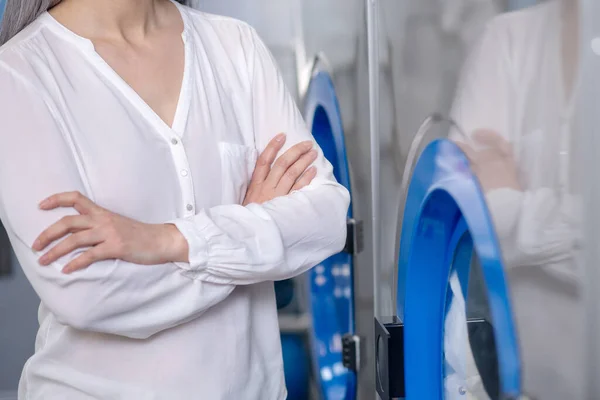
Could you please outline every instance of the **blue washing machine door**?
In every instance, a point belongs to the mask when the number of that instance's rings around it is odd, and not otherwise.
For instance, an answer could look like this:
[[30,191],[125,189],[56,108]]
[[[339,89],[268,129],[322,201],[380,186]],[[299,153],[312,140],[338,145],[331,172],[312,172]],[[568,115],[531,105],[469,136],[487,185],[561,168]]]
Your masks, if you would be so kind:
[[[313,365],[323,398],[327,400],[347,400],[354,399],[356,395],[356,378],[354,372],[344,367],[342,356],[342,339],[344,335],[354,333],[353,256],[346,252],[342,252],[331,257],[317,266],[308,273],[309,302],[308,306],[312,317],[311,337]],[[331,162],[336,179],[351,192],[349,167],[346,152],[342,122],[337,97],[330,74],[317,66],[314,71],[305,99],[304,115],[314,137],[323,151],[326,158]],[[352,219],[352,206],[348,213],[348,218]]]
[[[456,145],[444,138],[432,142],[425,148],[415,166],[407,192],[401,228],[402,232],[399,248],[397,309],[404,325],[404,355],[406,400],[462,399],[467,397],[475,378],[489,399],[516,398],[521,392],[520,359],[501,253],[484,197],[464,155]],[[468,317],[468,299],[476,294],[486,299],[476,311],[480,314],[473,318]],[[469,374],[469,365],[477,370],[477,374]]]
[[0,0],[0,26],[1,28],[1,24],[3,17],[3,16],[6,6],[6,0]]

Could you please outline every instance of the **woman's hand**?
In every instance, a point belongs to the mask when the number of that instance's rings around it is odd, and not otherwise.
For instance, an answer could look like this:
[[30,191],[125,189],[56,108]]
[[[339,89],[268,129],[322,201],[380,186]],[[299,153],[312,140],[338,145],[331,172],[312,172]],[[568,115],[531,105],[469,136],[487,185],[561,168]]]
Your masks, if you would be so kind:
[[472,140],[480,150],[476,150],[472,147],[464,143],[457,143],[469,160],[472,169],[479,181],[485,193],[495,189],[504,188],[511,188],[517,190],[521,190],[518,179],[517,166],[515,162],[512,147],[503,137],[494,131],[484,130],[478,130],[472,136]]
[[244,206],[251,203],[263,203],[280,196],[284,196],[293,191],[301,189],[311,183],[317,172],[315,166],[308,168],[316,159],[318,154],[312,141],[302,142],[290,148],[280,157],[275,161],[276,156],[285,143],[285,134],[280,134],[273,139],[259,157],[243,203]]
[[64,274],[86,268],[95,262],[110,259],[118,259],[138,264],[151,265],[174,261],[182,261],[187,253],[187,243],[177,228],[171,224],[146,224],[111,212],[97,205],[79,192],[70,192],[53,195],[39,204],[42,210],[50,210],[60,207],[74,207],[81,215],[64,217],[40,234],[34,243],[33,250],[42,251],[55,241],[69,235],[40,258],[40,265],[48,265],[53,262],[77,249],[89,248],[70,262],[63,269]]

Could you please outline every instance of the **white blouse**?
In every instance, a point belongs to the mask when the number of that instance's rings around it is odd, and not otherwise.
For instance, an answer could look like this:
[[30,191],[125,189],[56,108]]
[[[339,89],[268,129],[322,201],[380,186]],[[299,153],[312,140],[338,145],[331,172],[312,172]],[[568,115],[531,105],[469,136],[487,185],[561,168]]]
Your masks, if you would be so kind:
[[[238,21],[178,6],[184,19],[185,66],[184,81],[173,126],[167,126],[97,53],[90,41],[71,32],[46,13],[0,49],[0,215],[26,275],[41,299],[36,353],[25,365],[19,388],[20,399],[99,399],[156,400],[224,399],[277,400],[286,399],[273,281],[297,276],[343,248],[349,193],[333,178],[332,167],[319,151],[317,176],[309,187],[260,205],[241,206],[258,154],[279,131],[287,133],[286,148],[312,137],[285,86],[270,53],[252,28]],[[190,262],[143,266],[117,260],[103,261],[72,275],[61,274],[61,268],[84,250],[76,251],[48,267],[41,267],[31,246],[38,234],[63,216],[77,214],[73,209],[39,211],[37,203],[47,196],[64,191],[80,191],[101,206],[125,216],[149,223],[174,222],[190,243]]]

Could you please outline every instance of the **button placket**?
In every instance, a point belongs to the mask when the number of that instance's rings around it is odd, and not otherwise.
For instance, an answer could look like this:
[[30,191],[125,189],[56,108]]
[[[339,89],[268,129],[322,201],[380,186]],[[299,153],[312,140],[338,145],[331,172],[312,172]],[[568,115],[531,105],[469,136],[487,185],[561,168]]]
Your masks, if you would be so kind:
[[189,163],[182,140],[172,137],[170,141],[171,145],[171,151],[175,168],[179,171],[179,176],[178,178],[182,192],[182,199],[185,217],[190,217],[194,215],[195,206],[195,202],[193,186],[193,181],[189,175],[190,168]]

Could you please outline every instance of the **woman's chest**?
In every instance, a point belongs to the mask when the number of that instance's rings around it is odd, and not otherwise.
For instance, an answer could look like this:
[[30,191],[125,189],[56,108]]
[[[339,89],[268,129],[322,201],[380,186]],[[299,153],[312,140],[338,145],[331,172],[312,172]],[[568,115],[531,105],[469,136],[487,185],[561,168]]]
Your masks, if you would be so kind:
[[192,216],[200,209],[223,204],[240,204],[243,199],[257,159],[249,98],[240,90],[236,91],[199,74],[194,85],[186,90],[188,107],[179,113],[178,129],[171,128],[141,104],[135,103],[141,99],[128,97],[109,85],[99,85],[95,89],[95,108],[76,100],[68,101],[63,114],[74,156],[79,160],[82,177],[87,183],[95,200],[102,206],[133,218],[150,222],[159,222],[170,218]]

